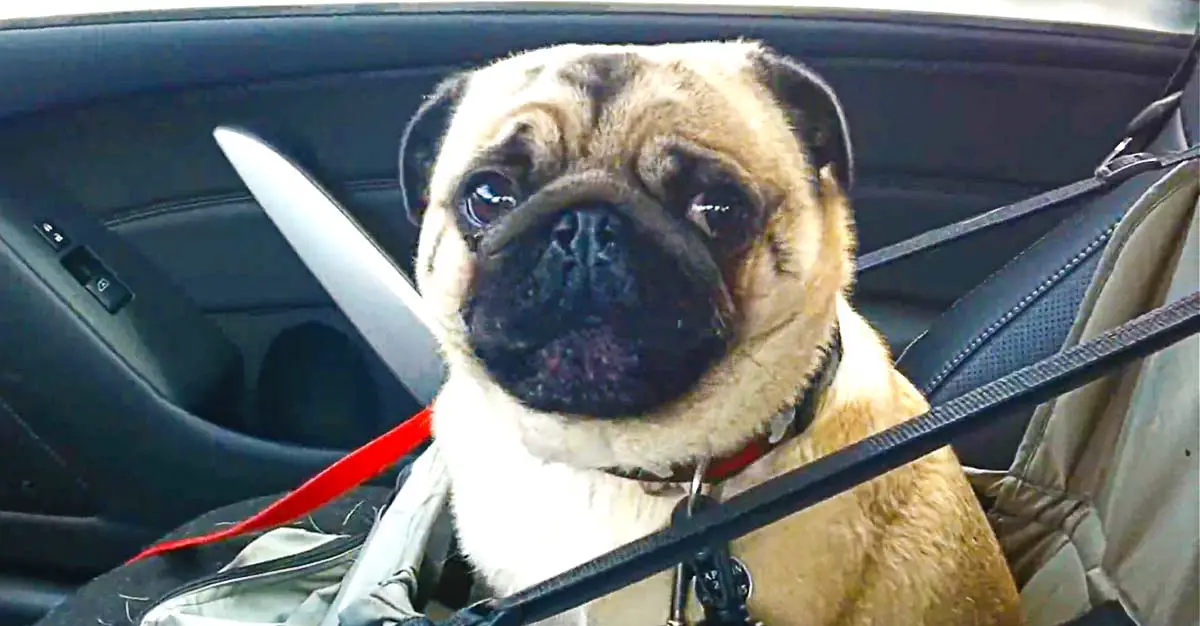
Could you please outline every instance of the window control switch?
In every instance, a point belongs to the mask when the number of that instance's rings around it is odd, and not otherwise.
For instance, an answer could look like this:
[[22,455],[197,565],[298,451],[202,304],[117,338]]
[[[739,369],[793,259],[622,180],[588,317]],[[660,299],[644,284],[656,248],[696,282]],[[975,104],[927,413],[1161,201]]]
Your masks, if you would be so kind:
[[106,272],[96,272],[84,285],[88,292],[110,313],[115,313],[133,298],[128,288],[114,277]]
[[85,246],[80,246],[65,254],[61,262],[65,269],[110,313],[115,313],[132,299],[132,292]]

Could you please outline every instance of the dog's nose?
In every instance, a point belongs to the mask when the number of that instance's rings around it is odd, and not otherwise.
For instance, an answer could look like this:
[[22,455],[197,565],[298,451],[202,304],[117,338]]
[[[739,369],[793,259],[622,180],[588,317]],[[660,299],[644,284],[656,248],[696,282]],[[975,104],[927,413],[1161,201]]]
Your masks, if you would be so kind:
[[630,264],[632,226],[628,220],[614,205],[591,203],[586,205],[570,207],[552,222],[545,252],[532,277],[538,288],[529,292],[531,296],[562,309],[588,315],[596,315],[609,308],[628,301],[636,296]]
[[627,228],[625,218],[609,205],[603,204],[593,204],[566,211],[553,226],[550,246],[562,255],[568,266],[579,265],[591,269],[612,263],[618,252],[618,248]]

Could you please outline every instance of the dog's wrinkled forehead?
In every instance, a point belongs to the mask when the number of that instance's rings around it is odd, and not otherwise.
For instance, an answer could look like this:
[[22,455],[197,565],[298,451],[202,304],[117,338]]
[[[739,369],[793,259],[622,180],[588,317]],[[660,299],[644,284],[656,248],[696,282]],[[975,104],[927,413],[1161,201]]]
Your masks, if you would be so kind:
[[[501,118],[519,112],[523,104],[538,102],[561,107],[561,111],[596,129],[604,121],[617,121],[630,106],[648,107],[666,105],[682,108],[712,106],[712,99],[725,100],[738,91],[745,91],[753,81],[750,75],[752,46],[748,44],[670,44],[659,46],[564,46],[541,50],[503,60],[475,72],[471,78],[471,87],[464,95],[464,106],[470,100],[481,100],[481,104],[502,105],[494,110]],[[507,108],[496,97],[507,98]]]
[[549,178],[568,170],[596,168],[637,171],[648,185],[667,163],[657,158],[678,142],[722,158],[733,169],[751,173],[767,187],[794,177],[797,170],[833,162],[848,186],[849,148],[839,105],[828,87],[809,71],[753,42],[698,42],[648,46],[626,45],[564,45],[523,53],[447,80],[421,107],[407,129],[402,153],[406,151],[415,127],[426,125],[425,140],[442,134],[436,167],[424,173],[424,180],[403,181],[410,210],[420,213],[424,199],[411,194],[419,186],[435,201],[452,190],[457,179],[487,158],[489,165],[507,165]]
[[[765,118],[764,99],[754,97],[748,57],[735,51],[720,58],[687,52],[705,49],[699,45],[672,47],[574,47],[513,58],[476,72],[469,80],[446,144],[472,146],[477,154],[489,150],[527,158],[536,169],[599,167],[609,169],[638,167],[641,156],[653,161],[653,152],[662,150],[661,141],[680,140],[737,158],[747,142],[733,140],[746,134],[748,122]],[[465,150],[458,158],[470,159]],[[542,171],[547,177],[559,172]]]

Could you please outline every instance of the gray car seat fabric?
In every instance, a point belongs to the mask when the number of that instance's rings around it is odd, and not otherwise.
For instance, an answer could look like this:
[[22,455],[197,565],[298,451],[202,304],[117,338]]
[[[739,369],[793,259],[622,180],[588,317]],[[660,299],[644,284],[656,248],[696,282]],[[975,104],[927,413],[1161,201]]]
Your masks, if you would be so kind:
[[[1116,601],[1140,626],[1180,626],[1200,623],[1200,521],[1195,514],[1200,507],[1200,463],[1196,452],[1200,429],[1200,338],[1193,336],[1038,406],[1011,468],[1005,472],[972,472],[974,485],[990,497],[989,516],[1018,583],[1027,626],[1057,626],[1103,603]],[[1065,342],[1075,347],[1153,308],[1191,296],[1200,288],[1200,163],[1179,164],[1130,209],[1106,248]]]
[[[154,605],[157,600],[175,588],[217,571],[263,532],[256,532],[178,553],[152,557],[118,567],[90,581],[76,593],[37,622],[35,626],[129,626],[138,622],[145,611]],[[393,490],[385,487],[369,486],[353,490],[290,525],[307,530],[351,534],[366,533],[375,521],[377,511],[389,503]],[[191,521],[163,537],[161,542],[206,534],[251,516],[277,500],[282,493],[238,502],[215,510]]]
[[[1166,173],[1159,170],[1134,177],[1112,191],[1075,201],[1076,206],[1068,209],[1071,216],[959,300],[910,345],[898,359],[897,366],[934,403],[945,401],[973,388],[996,379],[1061,350],[1108,239],[1131,204]],[[956,442],[954,448],[965,465],[985,469],[1008,469],[1033,411],[1027,409],[1008,416]],[[1147,150],[1157,153],[1173,152],[1190,146],[1187,137],[1196,133],[1183,125],[1197,123],[1194,115],[1188,118],[1177,110]],[[1199,81],[1193,76],[1187,89],[1194,92]]]

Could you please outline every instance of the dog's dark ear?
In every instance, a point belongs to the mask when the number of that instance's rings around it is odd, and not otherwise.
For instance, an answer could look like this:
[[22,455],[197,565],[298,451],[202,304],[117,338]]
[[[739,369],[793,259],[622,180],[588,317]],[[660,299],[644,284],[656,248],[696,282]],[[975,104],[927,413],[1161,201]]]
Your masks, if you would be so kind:
[[399,156],[399,178],[400,188],[407,215],[412,222],[419,225],[425,207],[432,168],[440,146],[441,138],[448,126],[453,108],[461,97],[467,81],[467,73],[457,73],[443,80],[426,96],[405,128],[401,140]]
[[818,169],[831,164],[844,192],[849,193],[853,182],[854,172],[853,155],[848,126],[840,102],[831,87],[812,70],[795,60],[763,48],[752,58],[756,73],[788,113],[790,122],[804,143],[814,166]]

